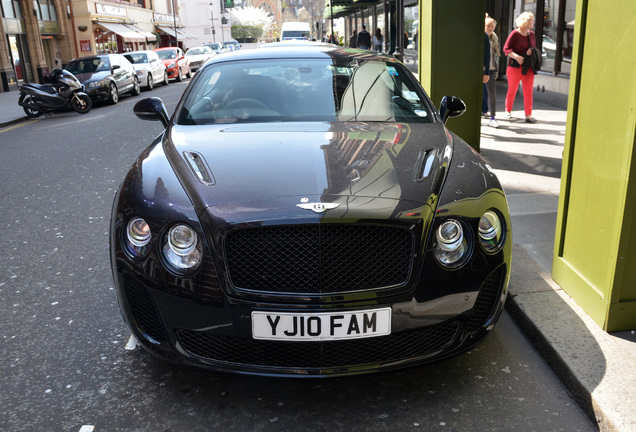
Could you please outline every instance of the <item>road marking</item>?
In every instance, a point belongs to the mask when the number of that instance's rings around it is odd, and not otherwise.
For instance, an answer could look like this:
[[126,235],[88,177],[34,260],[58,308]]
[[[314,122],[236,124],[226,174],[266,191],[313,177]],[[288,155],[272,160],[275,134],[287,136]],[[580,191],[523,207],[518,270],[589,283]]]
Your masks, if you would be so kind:
[[80,428],[79,432],[93,432],[94,430],[94,426],[92,425],[84,425]]
[[0,129],[0,133],[6,132],[17,128],[20,127],[28,125],[40,120],[41,119],[36,119],[27,122],[23,122],[3,129]]

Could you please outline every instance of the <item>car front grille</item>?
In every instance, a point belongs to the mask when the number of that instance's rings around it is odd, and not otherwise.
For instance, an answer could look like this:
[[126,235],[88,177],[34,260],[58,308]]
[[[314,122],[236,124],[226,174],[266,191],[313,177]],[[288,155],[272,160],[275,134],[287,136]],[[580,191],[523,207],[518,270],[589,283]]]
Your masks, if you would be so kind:
[[216,336],[188,330],[179,330],[177,334],[182,347],[189,354],[212,362],[262,367],[300,369],[330,368],[383,363],[425,357],[441,351],[453,341],[460,325],[454,321],[440,324],[387,336],[343,341],[311,341],[295,342],[267,341]]
[[413,267],[414,237],[409,229],[379,225],[354,225],[350,224],[334,225],[300,225],[252,228],[234,231],[228,235],[225,241],[225,256],[231,284],[238,289],[274,293],[290,293],[313,294],[347,292],[379,289],[404,285],[408,280]]
[[123,279],[129,304],[137,327],[141,333],[151,338],[160,343],[166,342],[168,338],[154,300],[146,288],[136,283],[132,277],[127,276]]
[[506,275],[506,266],[502,265],[494,271],[486,278],[482,284],[471,315],[468,323],[467,330],[470,333],[474,333],[483,327],[492,317],[494,311],[502,292]]

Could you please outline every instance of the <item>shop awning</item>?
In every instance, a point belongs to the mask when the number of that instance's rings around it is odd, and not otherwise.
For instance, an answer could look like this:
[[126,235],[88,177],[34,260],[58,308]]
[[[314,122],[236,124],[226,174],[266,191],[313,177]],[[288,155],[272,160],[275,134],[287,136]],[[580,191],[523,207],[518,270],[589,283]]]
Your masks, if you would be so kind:
[[[175,28],[173,27],[161,26],[157,26],[158,29],[163,32],[173,37],[175,37]],[[183,29],[177,28],[177,35],[178,39],[189,39],[194,38],[194,37],[184,32]]]
[[[343,17],[354,13],[360,10],[369,8],[380,3],[380,1],[368,0],[332,0],[332,5],[327,2],[324,12],[324,18],[326,19]],[[333,16],[331,15],[333,10]]]
[[120,36],[127,42],[146,42],[146,38],[141,34],[127,27],[123,24],[117,23],[107,23],[98,21],[96,24],[103,28]]
[[156,36],[152,33],[146,31],[134,25],[130,24],[125,24],[125,26],[136,32],[140,34],[149,42],[156,41]]

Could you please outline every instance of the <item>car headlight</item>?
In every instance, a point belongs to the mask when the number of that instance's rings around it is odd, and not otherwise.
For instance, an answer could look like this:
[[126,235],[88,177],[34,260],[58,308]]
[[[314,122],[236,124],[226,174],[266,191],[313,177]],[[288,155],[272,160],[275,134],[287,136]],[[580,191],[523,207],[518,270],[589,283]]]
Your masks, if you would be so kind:
[[166,261],[174,270],[181,272],[185,272],[196,269],[201,262],[202,258],[202,246],[195,231],[187,225],[181,224],[172,227],[164,239],[163,249],[163,254]]
[[91,82],[87,84],[88,89],[90,89],[97,88],[102,86],[102,81],[93,81],[95,82]]
[[125,241],[128,251],[133,257],[137,258],[146,256],[149,251],[149,246],[152,236],[149,225],[147,223],[144,219],[138,217],[130,220],[128,223],[126,228]]
[[495,253],[502,247],[504,238],[503,225],[497,213],[491,210],[489,210],[483,214],[480,220],[478,230],[479,240],[482,247],[487,253]]
[[443,266],[450,269],[454,269],[460,267],[465,261],[468,255],[469,250],[467,241],[461,223],[456,220],[450,219],[443,222],[438,228],[436,232],[436,242],[434,248],[434,255],[437,261]]
[[137,75],[142,76],[146,75],[147,71],[145,70],[138,70],[137,73]]
[[175,62],[173,62],[169,64],[168,69],[171,69],[177,66],[177,63]]

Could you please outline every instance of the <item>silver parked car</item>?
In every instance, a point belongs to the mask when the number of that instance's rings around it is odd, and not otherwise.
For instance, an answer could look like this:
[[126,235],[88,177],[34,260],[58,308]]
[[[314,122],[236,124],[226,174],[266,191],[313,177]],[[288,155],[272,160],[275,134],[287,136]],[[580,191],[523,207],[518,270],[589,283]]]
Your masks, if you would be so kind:
[[159,58],[156,52],[147,50],[124,53],[124,56],[133,66],[137,74],[140,84],[150,90],[153,90],[155,84],[160,84],[167,85],[169,82],[168,74],[165,65]]

